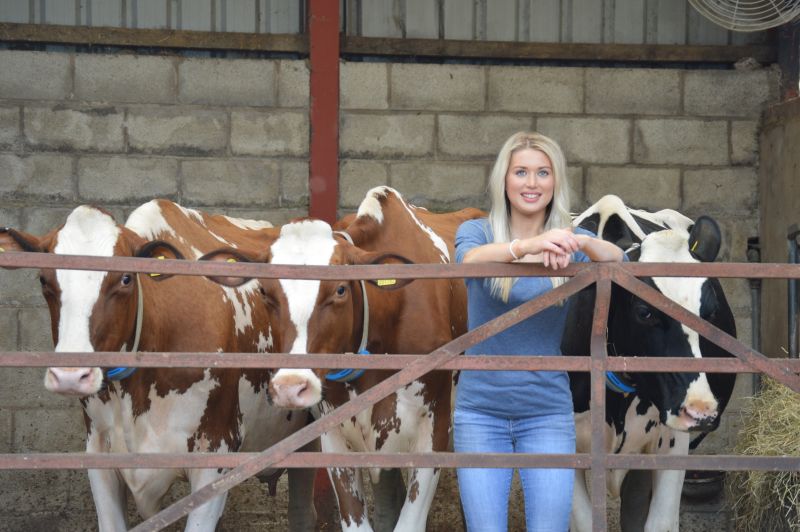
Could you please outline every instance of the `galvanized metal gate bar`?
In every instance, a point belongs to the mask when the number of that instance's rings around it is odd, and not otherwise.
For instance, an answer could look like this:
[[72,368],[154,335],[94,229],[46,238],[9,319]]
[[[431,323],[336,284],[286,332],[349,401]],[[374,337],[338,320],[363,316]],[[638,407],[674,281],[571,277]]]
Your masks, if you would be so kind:
[[216,481],[196,491],[161,511],[133,528],[132,532],[156,531],[162,529],[201,505],[258,473],[346,420],[370,405],[374,404],[404,386],[433,370],[446,361],[457,356],[467,348],[574,294],[594,281],[594,273],[589,270],[580,273],[563,285],[457,338],[434,351],[426,357],[420,359],[319,419],[264,451],[257,457],[227,472]]

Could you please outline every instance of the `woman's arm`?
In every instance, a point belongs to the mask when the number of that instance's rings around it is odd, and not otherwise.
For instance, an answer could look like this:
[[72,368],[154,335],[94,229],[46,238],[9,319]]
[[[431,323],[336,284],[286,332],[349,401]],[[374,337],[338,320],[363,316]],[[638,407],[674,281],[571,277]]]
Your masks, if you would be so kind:
[[581,250],[594,262],[621,262],[623,259],[623,251],[613,243],[594,237],[584,234],[576,234],[575,237],[578,241]]
[[567,262],[570,254],[580,249],[579,241],[576,235],[569,230],[561,229],[554,229],[533,237],[521,239],[516,239],[508,243],[490,243],[476,247],[467,252],[462,259],[462,263],[501,262],[510,262],[529,254],[537,254],[546,252],[556,257],[566,257]]

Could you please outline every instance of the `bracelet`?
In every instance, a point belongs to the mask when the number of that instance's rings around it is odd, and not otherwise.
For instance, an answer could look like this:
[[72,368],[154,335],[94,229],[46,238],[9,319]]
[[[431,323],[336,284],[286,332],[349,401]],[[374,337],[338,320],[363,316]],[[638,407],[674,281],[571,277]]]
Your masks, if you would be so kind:
[[513,249],[513,245],[519,240],[517,239],[513,239],[509,244],[508,248],[509,252],[513,258],[515,260],[519,260],[520,256],[519,258],[515,253]]

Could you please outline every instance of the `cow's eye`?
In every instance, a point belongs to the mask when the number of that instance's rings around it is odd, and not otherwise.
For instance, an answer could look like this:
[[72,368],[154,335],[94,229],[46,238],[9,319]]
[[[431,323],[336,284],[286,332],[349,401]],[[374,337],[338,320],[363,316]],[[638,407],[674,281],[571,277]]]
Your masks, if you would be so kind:
[[637,318],[641,321],[645,322],[653,320],[653,313],[649,307],[642,305],[639,306],[637,306],[635,310]]
[[43,275],[40,275],[39,277],[39,281],[42,287],[46,287],[47,285],[47,281]]
[[132,278],[131,274],[123,274],[120,281],[123,286],[127,286],[131,284]]
[[346,289],[345,285],[339,285],[336,290],[336,294],[339,296],[341,296],[345,295],[346,291]]

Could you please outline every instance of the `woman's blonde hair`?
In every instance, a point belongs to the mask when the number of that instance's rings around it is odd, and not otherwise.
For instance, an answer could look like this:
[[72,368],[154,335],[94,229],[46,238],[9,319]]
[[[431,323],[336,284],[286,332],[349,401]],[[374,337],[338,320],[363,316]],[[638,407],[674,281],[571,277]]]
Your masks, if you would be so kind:
[[[489,222],[495,243],[511,242],[510,223],[510,206],[506,193],[505,181],[512,155],[521,149],[535,149],[545,154],[550,160],[554,178],[554,191],[552,201],[548,206],[545,217],[544,231],[556,228],[568,227],[571,223],[570,208],[570,194],[566,171],[566,161],[560,146],[551,138],[535,132],[518,132],[511,136],[502,146],[490,175],[488,187],[491,203]],[[507,303],[511,288],[516,278],[494,278],[490,280],[491,293]],[[550,278],[555,288],[567,280],[562,277],[554,277]]]

